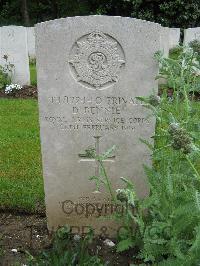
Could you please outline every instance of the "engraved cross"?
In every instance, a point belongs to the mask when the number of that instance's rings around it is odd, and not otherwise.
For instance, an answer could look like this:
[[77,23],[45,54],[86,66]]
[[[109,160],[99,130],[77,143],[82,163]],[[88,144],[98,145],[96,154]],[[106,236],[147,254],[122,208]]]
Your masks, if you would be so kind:
[[[95,176],[99,176],[100,174],[100,166],[99,162],[95,159],[92,158],[92,152],[95,151],[96,155],[99,156],[100,154],[100,140],[101,136],[94,136],[95,142],[95,148],[91,148],[86,150],[86,153],[82,154],[79,154],[80,160],[80,162],[95,162],[96,166],[95,167]],[[106,159],[102,161],[104,162],[108,162],[113,163],[115,158],[115,155],[111,156],[110,156]]]

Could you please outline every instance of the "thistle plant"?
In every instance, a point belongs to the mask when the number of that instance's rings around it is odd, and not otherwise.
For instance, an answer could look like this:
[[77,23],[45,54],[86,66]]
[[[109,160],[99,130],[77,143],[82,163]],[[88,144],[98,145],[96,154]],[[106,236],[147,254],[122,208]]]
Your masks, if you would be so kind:
[[4,65],[0,65],[0,89],[3,89],[12,82],[11,81],[13,75],[14,69],[14,65],[9,62],[9,57],[6,55],[4,55],[3,58],[5,62]]
[[194,51],[195,52],[197,53],[197,56],[200,61],[200,41],[198,40],[194,40],[189,43],[189,47],[191,47]]
[[[141,141],[152,150],[153,163],[152,167],[145,167],[145,171],[148,177],[148,181],[150,188],[150,195],[144,199],[138,199],[136,195],[134,185],[130,183],[127,179],[122,180],[126,183],[125,188],[118,189],[114,195],[113,199],[124,204],[129,203],[129,210],[123,219],[125,222],[127,230],[120,236],[117,250],[120,251],[134,247],[139,250],[137,257],[147,263],[155,265],[170,265],[191,266],[200,264],[200,187],[199,164],[199,146],[200,142],[199,133],[199,103],[191,101],[190,93],[200,87],[198,76],[199,64],[196,57],[196,53],[191,48],[184,48],[177,60],[169,58],[164,58],[159,52],[155,55],[160,65],[160,76],[166,79],[168,87],[173,88],[173,100],[169,100],[167,93],[167,88],[159,98],[155,93],[147,97],[138,97],[156,118],[156,132],[154,136],[154,146],[145,140]],[[111,184],[105,170],[102,158],[95,158],[101,162],[101,172],[100,177],[92,178],[106,185],[108,191],[112,190]],[[132,231],[128,228],[135,228]]]
[[[199,75],[200,71],[200,62],[198,59],[198,55],[192,48],[188,47],[184,47],[177,59],[168,58],[164,58],[162,54],[159,52],[155,54],[155,59],[159,62],[160,70],[159,74],[157,78],[162,78],[166,80],[166,88],[173,88],[174,97],[176,105],[176,111],[178,111],[180,102],[184,102],[185,106],[185,111],[187,115],[186,122],[189,118],[188,114],[191,110],[189,100],[191,93],[198,92],[200,91],[200,79]],[[167,92],[164,93],[167,94]]]
[[[148,97],[138,97],[144,104],[144,106],[152,111],[152,115],[156,117],[156,132],[154,136],[154,146],[145,140],[141,140],[152,150],[153,164],[151,168],[145,166],[145,171],[147,175],[150,188],[150,195],[144,199],[138,199],[135,190],[134,185],[125,178],[121,178],[126,186],[114,192],[104,164],[104,160],[113,153],[114,147],[110,148],[104,155],[97,155],[94,149],[86,152],[100,164],[100,175],[89,178],[95,181],[97,188],[102,184],[110,194],[112,201],[116,203],[126,204],[128,206],[127,213],[122,217],[115,216],[117,221],[123,222],[124,226],[124,230],[118,237],[119,242],[117,246],[117,251],[120,252],[135,247],[140,252],[135,256],[147,263],[155,265],[179,265],[191,266],[200,264],[200,201],[199,146],[200,142],[199,133],[199,103],[191,101],[190,93],[200,89],[200,80],[198,76],[200,68],[196,53],[190,48],[183,48],[177,59],[165,58],[159,52],[155,56],[160,65],[160,72],[158,77],[165,78],[167,83],[166,88],[160,98],[154,93]],[[173,98],[171,101],[167,94],[167,88],[173,88]]]
[[[160,73],[159,77],[165,78],[167,83],[166,90],[162,93],[160,104],[156,105],[152,102],[145,99],[141,99],[157,118],[156,127],[156,133],[154,137],[155,145],[152,149],[153,161],[153,168],[145,167],[150,186],[150,196],[139,203],[140,208],[149,210],[147,215],[139,215],[136,219],[142,241],[140,247],[141,251],[139,257],[144,259],[147,262],[152,262],[161,265],[198,265],[200,262],[200,226],[199,197],[200,190],[199,161],[199,142],[200,142],[198,130],[199,121],[198,114],[199,103],[192,102],[190,99],[190,93],[200,86],[198,77],[199,65],[195,52],[189,48],[183,48],[183,52],[179,56],[177,60],[169,58],[165,58],[159,53],[156,54],[156,58],[160,64]],[[169,101],[167,94],[167,87],[173,88],[173,101]],[[142,141],[146,144],[150,147],[149,143]]]
[[111,181],[104,164],[104,160],[105,160],[111,156],[116,148],[115,145],[109,149],[103,154],[97,156],[95,149],[92,147],[88,153],[88,148],[85,153],[90,154],[91,158],[95,159],[99,163],[100,169],[98,176],[92,176],[89,178],[91,181],[95,181],[97,191],[100,191],[100,187],[102,184],[104,189],[105,188],[108,193],[113,204],[116,206],[122,205],[126,211],[122,215],[116,212],[111,216],[106,218],[114,219],[122,229],[118,233],[117,237],[118,237],[117,251],[120,252],[128,249],[131,247],[133,247],[136,240],[133,231],[134,225],[133,214],[137,208],[137,204],[138,200],[135,192],[134,185],[127,179],[123,177],[120,178],[123,183],[124,183],[125,187],[115,191],[113,190]]
[[107,174],[103,161],[111,156],[113,152],[116,147],[114,146],[113,146],[103,154],[100,155],[96,154],[96,152],[95,148],[90,147],[92,148],[86,150],[85,153],[91,157],[89,158],[92,158],[96,160],[100,167],[100,174],[97,176],[92,176],[88,179],[93,180],[94,180],[96,184],[97,191],[99,191],[101,183],[105,187],[107,191],[110,195],[113,202],[116,202],[116,197],[114,191],[113,191],[111,182]]
[[106,264],[103,264],[101,260],[97,255],[93,256],[89,254],[88,245],[92,243],[93,235],[92,229],[86,236],[84,236],[74,239],[70,232],[70,228],[66,226],[60,228],[55,232],[52,243],[52,248],[41,253],[35,257],[31,255],[31,254],[27,252],[28,258],[28,264],[26,265],[33,266],[63,266],[67,265],[74,266],[80,265],[81,266],[91,265],[98,266],[106,266]]

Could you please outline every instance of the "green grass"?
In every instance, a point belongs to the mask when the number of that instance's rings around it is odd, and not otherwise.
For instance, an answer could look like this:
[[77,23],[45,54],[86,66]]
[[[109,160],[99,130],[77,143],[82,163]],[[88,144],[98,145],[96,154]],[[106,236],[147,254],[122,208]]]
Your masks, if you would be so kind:
[[36,68],[36,64],[34,63],[30,63],[29,65],[30,69],[30,73],[31,85],[36,86],[37,84],[37,77]]
[[8,208],[10,209],[17,208],[28,211],[33,211],[37,210],[38,205],[44,205],[44,200],[43,181],[42,177],[40,147],[38,113],[38,105],[36,100],[23,100],[1,99],[0,102],[0,175],[0,208]]

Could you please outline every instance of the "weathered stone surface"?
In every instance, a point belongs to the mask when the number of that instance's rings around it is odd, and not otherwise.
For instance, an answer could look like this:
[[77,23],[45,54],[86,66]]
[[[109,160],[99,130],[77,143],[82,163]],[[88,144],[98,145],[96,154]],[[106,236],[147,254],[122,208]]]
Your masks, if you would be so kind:
[[[129,18],[101,16],[89,16],[87,17],[77,17],[54,20],[36,25],[36,47],[38,78],[41,134],[43,165],[48,225],[50,229],[54,229],[59,225],[68,224],[73,226],[73,231],[80,233],[87,231],[87,226],[91,226],[95,229],[95,233],[108,233],[113,234],[118,226],[103,217],[112,213],[118,207],[112,205],[109,195],[101,185],[100,193],[96,192],[94,181],[89,181],[88,177],[99,174],[100,166],[84,151],[89,148],[94,148],[97,153],[103,153],[114,145],[118,146],[111,156],[104,162],[114,190],[124,186],[119,177],[125,176],[134,182],[139,196],[144,197],[148,192],[148,187],[143,168],[143,164],[150,164],[150,152],[146,146],[140,142],[139,138],[149,139],[154,135],[155,121],[148,117],[148,110],[134,97],[149,95],[157,85],[155,78],[159,68],[153,57],[154,53],[160,49],[160,25],[140,20]],[[126,209],[119,209],[118,212],[123,213]]]
[[4,57],[6,56],[8,57],[7,61],[15,66],[13,75],[12,80],[13,83],[17,83],[21,85],[29,85],[30,83],[29,62],[27,44],[27,36],[26,29],[25,27],[17,26],[5,26],[0,28],[0,63],[1,65],[5,65],[5,61]]
[[186,45],[190,43],[190,42],[194,40],[199,40],[200,42],[200,27],[195,27],[197,28],[189,28],[184,30],[184,45]]
[[171,49],[179,45],[180,37],[180,28],[170,28],[169,31],[169,49]]
[[33,59],[36,57],[35,46],[35,34],[34,27],[28,27],[26,28],[27,32],[27,39],[28,53],[30,58]]

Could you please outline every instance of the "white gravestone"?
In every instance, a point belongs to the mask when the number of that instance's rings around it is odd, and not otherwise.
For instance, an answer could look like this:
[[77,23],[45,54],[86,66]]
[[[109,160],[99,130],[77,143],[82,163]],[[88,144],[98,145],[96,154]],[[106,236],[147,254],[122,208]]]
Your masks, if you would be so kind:
[[29,61],[28,55],[27,42],[26,28],[25,27],[17,26],[5,26],[0,28],[0,63],[1,65],[5,65],[6,61],[5,61],[4,57],[8,57],[7,58],[8,63],[14,64],[14,68],[12,80],[13,83],[17,83],[21,85],[29,85],[30,83]]
[[28,52],[30,59],[34,59],[36,57],[35,46],[35,34],[34,27],[29,27],[25,28],[27,29],[27,40]]
[[160,36],[161,44],[161,50],[166,58],[167,56],[168,58],[169,52],[169,47],[170,33],[170,29],[167,27],[162,27]]
[[[163,54],[164,57],[168,57],[169,55],[169,48],[170,50],[169,46],[170,34],[170,29],[167,27],[161,27],[160,36],[160,50]],[[158,81],[159,86],[161,84],[165,84],[166,82],[166,80],[162,78],[159,78]]]
[[109,196],[101,186],[100,193],[95,192],[96,188],[94,182],[88,180],[89,176],[98,175],[100,170],[98,163],[85,153],[85,149],[94,148],[97,154],[101,154],[114,145],[118,146],[111,156],[104,162],[114,190],[123,187],[120,177],[125,176],[134,182],[139,196],[144,197],[148,192],[148,187],[142,164],[150,164],[150,152],[147,147],[140,142],[139,138],[149,139],[154,135],[155,121],[147,117],[148,111],[135,97],[149,95],[157,85],[155,78],[158,72],[158,66],[153,57],[155,52],[160,49],[160,25],[131,18],[100,16],[87,16],[85,17],[75,17],[55,20],[36,25],[36,47],[39,94],[40,121],[46,204],[49,230],[55,230],[59,225],[70,224],[75,233],[84,233],[90,225],[94,229],[96,234],[105,233],[115,234],[118,227],[110,220],[102,219],[117,210],[117,206],[113,206]]
[[195,27],[197,28],[189,28],[184,30],[184,45],[187,45],[194,40],[196,40],[200,41],[200,27]]
[[179,45],[180,37],[180,28],[170,28],[169,31],[169,49],[171,49]]

